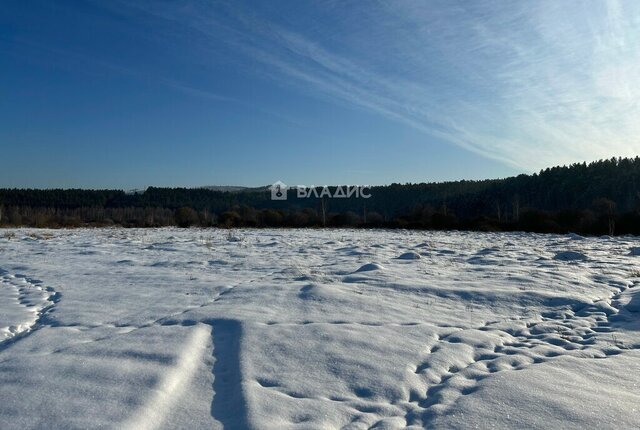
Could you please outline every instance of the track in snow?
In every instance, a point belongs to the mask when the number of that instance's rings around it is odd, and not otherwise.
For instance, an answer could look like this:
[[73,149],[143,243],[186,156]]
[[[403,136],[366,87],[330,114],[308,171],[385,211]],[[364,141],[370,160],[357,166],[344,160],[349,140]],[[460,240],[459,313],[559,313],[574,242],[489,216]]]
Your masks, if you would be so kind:
[[12,274],[0,267],[0,300],[7,306],[7,310],[0,317],[0,349],[4,349],[11,343],[36,330],[45,324],[46,316],[62,296],[51,287],[45,287],[41,281],[18,273]]
[[[585,358],[604,358],[622,353],[626,350],[640,349],[640,345],[625,345],[617,340],[611,318],[619,313],[618,303],[620,296],[629,288],[621,286],[610,298],[570,310],[545,313],[539,322],[528,323],[523,329],[505,331],[492,327],[493,323],[488,323],[478,329],[461,330],[437,339],[437,343],[427,348],[425,360],[415,367],[415,374],[429,381],[429,388],[424,392],[411,392],[409,399],[410,407],[405,417],[407,426],[421,426],[433,419],[435,414],[444,412],[462,396],[473,394],[480,389],[478,382],[494,373],[507,370],[522,370],[532,365],[546,362],[556,357],[567,355]],[[438,361],[439,354],[467,357],[472,350],[472,360],[459,365],[434,366]],[[486,346],[481,345],[483,332],[489,335]],[[476,338],[478,345],[470,345],[469,340]]]

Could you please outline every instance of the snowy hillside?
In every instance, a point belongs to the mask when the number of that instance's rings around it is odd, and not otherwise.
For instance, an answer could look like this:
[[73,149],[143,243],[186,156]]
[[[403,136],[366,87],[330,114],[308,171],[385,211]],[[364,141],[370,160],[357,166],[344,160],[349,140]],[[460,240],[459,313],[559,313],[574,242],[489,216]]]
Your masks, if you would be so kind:
[[243,230],[230,233],[221,230],[0,230],[0,425],[1,429],[108,428],[344,429],[449,428],[640,428],[640,288],[632,288],[640,279],[640,240],[633,238],[588,238],[546,235],[330,230]]

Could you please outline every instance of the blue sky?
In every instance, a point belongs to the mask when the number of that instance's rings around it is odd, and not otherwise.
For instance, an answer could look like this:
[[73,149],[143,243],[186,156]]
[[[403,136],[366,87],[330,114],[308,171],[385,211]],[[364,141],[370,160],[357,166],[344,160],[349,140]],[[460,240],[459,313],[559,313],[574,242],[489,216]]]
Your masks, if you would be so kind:
[[279,179],[290,184],[377,184],[503,177],[559,164],[640,154],[640,1],[525,1],[519,2],[467,1],[163,1],[36,1],[6,1],[0,11],[0,187],[34,187],[133,188],[149,186],[264,185]]

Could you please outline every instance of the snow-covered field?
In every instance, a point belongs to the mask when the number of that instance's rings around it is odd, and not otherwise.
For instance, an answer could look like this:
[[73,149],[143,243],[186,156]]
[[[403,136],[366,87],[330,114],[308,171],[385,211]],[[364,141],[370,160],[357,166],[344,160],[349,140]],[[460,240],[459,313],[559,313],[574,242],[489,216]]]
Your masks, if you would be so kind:
[[223,230],[0,230],[0,429],[108,428],[143,429],[168,428],[345,429],[440,428],[640,428],[640,288],[632,288],[640,279],[640,240],[633,238],[588,238],[546,235],[327,230],[242,230],[229,234]]

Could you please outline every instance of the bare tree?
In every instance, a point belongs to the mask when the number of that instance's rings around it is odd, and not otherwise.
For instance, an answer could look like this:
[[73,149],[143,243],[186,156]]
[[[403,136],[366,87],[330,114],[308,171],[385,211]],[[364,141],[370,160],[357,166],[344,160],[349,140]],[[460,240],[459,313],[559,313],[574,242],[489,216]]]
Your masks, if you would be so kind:
[[612,236],[615,232],[615,225],[616,203],[610,199],[604,198],[599,198],[593,201],[593,205],[597,212],[606,218],[608,226],[608,234]]
[[322,219],[323,227],[326,227],[326,210],[325,197],[321,198],[321,205]]
[[519,195],[515,194],[513,198],[513,220],[518,223],[520,216],[520,202]]

